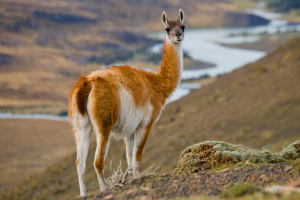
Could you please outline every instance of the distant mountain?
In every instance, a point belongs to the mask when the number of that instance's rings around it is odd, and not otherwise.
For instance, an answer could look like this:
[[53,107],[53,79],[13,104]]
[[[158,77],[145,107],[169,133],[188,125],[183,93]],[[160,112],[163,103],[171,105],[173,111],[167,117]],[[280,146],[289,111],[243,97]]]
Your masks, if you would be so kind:
[[287,12],[291,10],[298,9],[300,9],[300,1],[298,0],[271,0],[269,4],[268,3],[268,7],[275,9],[278,12]]
[[[155,31],[161,30],[160,14],[165,10],[171,19],[178,18],[178,9],[181,8],[185,11],[186,17],[186,25],[190,28],[226,26],[226,21],[222,18],[228,12],[237,12],[244,13],[244,7],[254,5],[250,2],[246,3],[235,4],[227,0],[191,0],[187,2],[167,0],[166,1],[128,0],[121,1],[115,0],[106,1],[88,0],[83,1],[77,0],[68,1],[64,0],[55,0],[51,1],[43,0],[30,0],[25,2],[20,0],[3,0],[0,4],[4,12],[1,13],[0,27],[13,31],[17,31],[24,27],[39,30],[43,29],[47,30],[52,29],[57,29],[58,27],[48,26],[52,23],[65,24],[76,24],[80,23],[97,25],[97,30],[101,32],[101,30],[136,31],[140,32]],[[65,30],[56,30],[65,32]]]

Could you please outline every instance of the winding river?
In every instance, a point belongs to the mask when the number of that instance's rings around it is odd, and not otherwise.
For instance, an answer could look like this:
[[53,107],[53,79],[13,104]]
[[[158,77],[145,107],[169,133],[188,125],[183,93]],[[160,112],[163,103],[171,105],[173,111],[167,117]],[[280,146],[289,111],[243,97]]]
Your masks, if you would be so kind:
[[[222,46],[220,43],[227,44],[237,43],[256,42],[260,40],[259,34],[268,34],[281,33],[291,31],[300,31],[300,25],[296,24],[290,24],[286,21],[280,19],[280,14],[272,14],[250,9],[249,12],[265,17],[272,20],[270,24],[265,26],[250,27],[228,28],[201,29],[193,30],[187,30],[185,33],[185,38],[183,44],[183,49],[195,60],[211,63],[215,65],[215,67],[202,69],[183,70],[182,79],[185,80],[194,78],[198,78],[205,75],[209,75],[211,77],[228,73],[249,63],[257,61],[266,55],[266,52],[260,51],[240,49]],[[68,120],[67,116],[57,116],[38,114],[18,114],[0,113],[0,119],[20,119],[18,118],[27,119],[40,119],[64,121]],[[200,88],[201,84],[193,84],[181,83],[173,95],[169,102],[175,101],[188,94],[193,89]],[[153,38],[164,39],[165,37],[165,32],[151,33],[149,37]],[[161,53],[162,44],[157,44],[149,48],[150,51],[157,53]]]
[[[260,41],[260,34],[272,34],[283,33],[291,31],[300,31],[300,24],[291,24],[286,21],[280,19],[280,13],[267,13],[257,10],[249,10],[249,12],[258,14],[267,18],[273,20],[266,26],[247,27],[223,28],[207,29],[187,30],[185,33],[185,38],[182,45],[184,51],[185,51],[195,60],[201,61],[214,64],[216,66],[214,67],[202,69],[183,70],[182,79],[184,80],[196,78],[207,75],[212,77],[228,73],[249,63],[255,62],[265,56],[267,53],[263,51],[241,49],[224,46],[220,44],[227,44],[248,43]],[[188,88],[186,83],[183,87],[181,83],[169,102],[174,101],[188,94],[192,88]],[[149,37],[153,38],[164,39],[166,32],[151,33]],[[162,43],[153,46],[149,49],[151,52],[160,53],[163,45]]]

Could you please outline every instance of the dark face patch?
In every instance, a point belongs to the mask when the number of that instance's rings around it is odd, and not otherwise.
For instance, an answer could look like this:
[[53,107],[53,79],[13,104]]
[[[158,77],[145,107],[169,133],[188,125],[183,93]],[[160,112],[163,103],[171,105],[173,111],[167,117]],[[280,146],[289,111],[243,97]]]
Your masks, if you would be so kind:
[[176,20],[172,21],[168,21],[168,23],[166,29],[167,34],[168,38],[171,43],[181,43],[184,38],[184,31],[185,27],[179,20]]

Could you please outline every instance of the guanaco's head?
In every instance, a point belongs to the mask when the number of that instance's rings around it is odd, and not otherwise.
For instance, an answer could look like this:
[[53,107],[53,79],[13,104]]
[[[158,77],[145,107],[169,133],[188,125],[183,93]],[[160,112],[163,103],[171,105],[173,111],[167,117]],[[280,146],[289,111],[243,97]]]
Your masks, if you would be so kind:
[[179,9],[179,16],[177,20],[169,21],[167,18],[166,12],[164,11],[161,18],[164,25],[165,29],[167,33],[167,37],[170,42],[174,44],[178,44],[182,42],[184,38],[184,32],[185,26],[183,25],[184,19],[184,14],[182,9]]

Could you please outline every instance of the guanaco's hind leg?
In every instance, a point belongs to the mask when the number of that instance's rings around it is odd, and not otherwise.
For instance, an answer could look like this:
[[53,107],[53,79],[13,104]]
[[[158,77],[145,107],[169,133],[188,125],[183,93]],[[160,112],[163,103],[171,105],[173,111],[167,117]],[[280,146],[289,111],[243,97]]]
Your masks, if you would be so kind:
[[86,162],[89,147],[92,128],[87,113],[82,117],[80,114],[76,113],[77,114],[75,117],[73,122],[74,126],[74,134],[76,142],[77,152],[77,158],[76,163],[78,176],[80,191],[80,196],[86,196],[85,176]]
[[104,171],[104,164],[105,158],[107,154],[109,145],[109,134],[111,130],[109,129],[104,130],[99,129],[102,131],[95,130],[95,131],[97,135],[97,146],[95,154],[94,162],[94,166],[97,176],[101,191],[103,191],[107,189],[106,184],[105,186]]
[[105,184],[104,177],[104,161],[108,150],[110,134],[113,125],[117,122],[119,117],[121,104],[119,95],[117,87],[110,82],[106,80],[101,78],[93,79],[93,87],[89,96],[87,108],[93,128],[96,134],[97,140],[97,146],[95,154],[94,165],[99,183],[101,191],[103,191],[107,188]]

